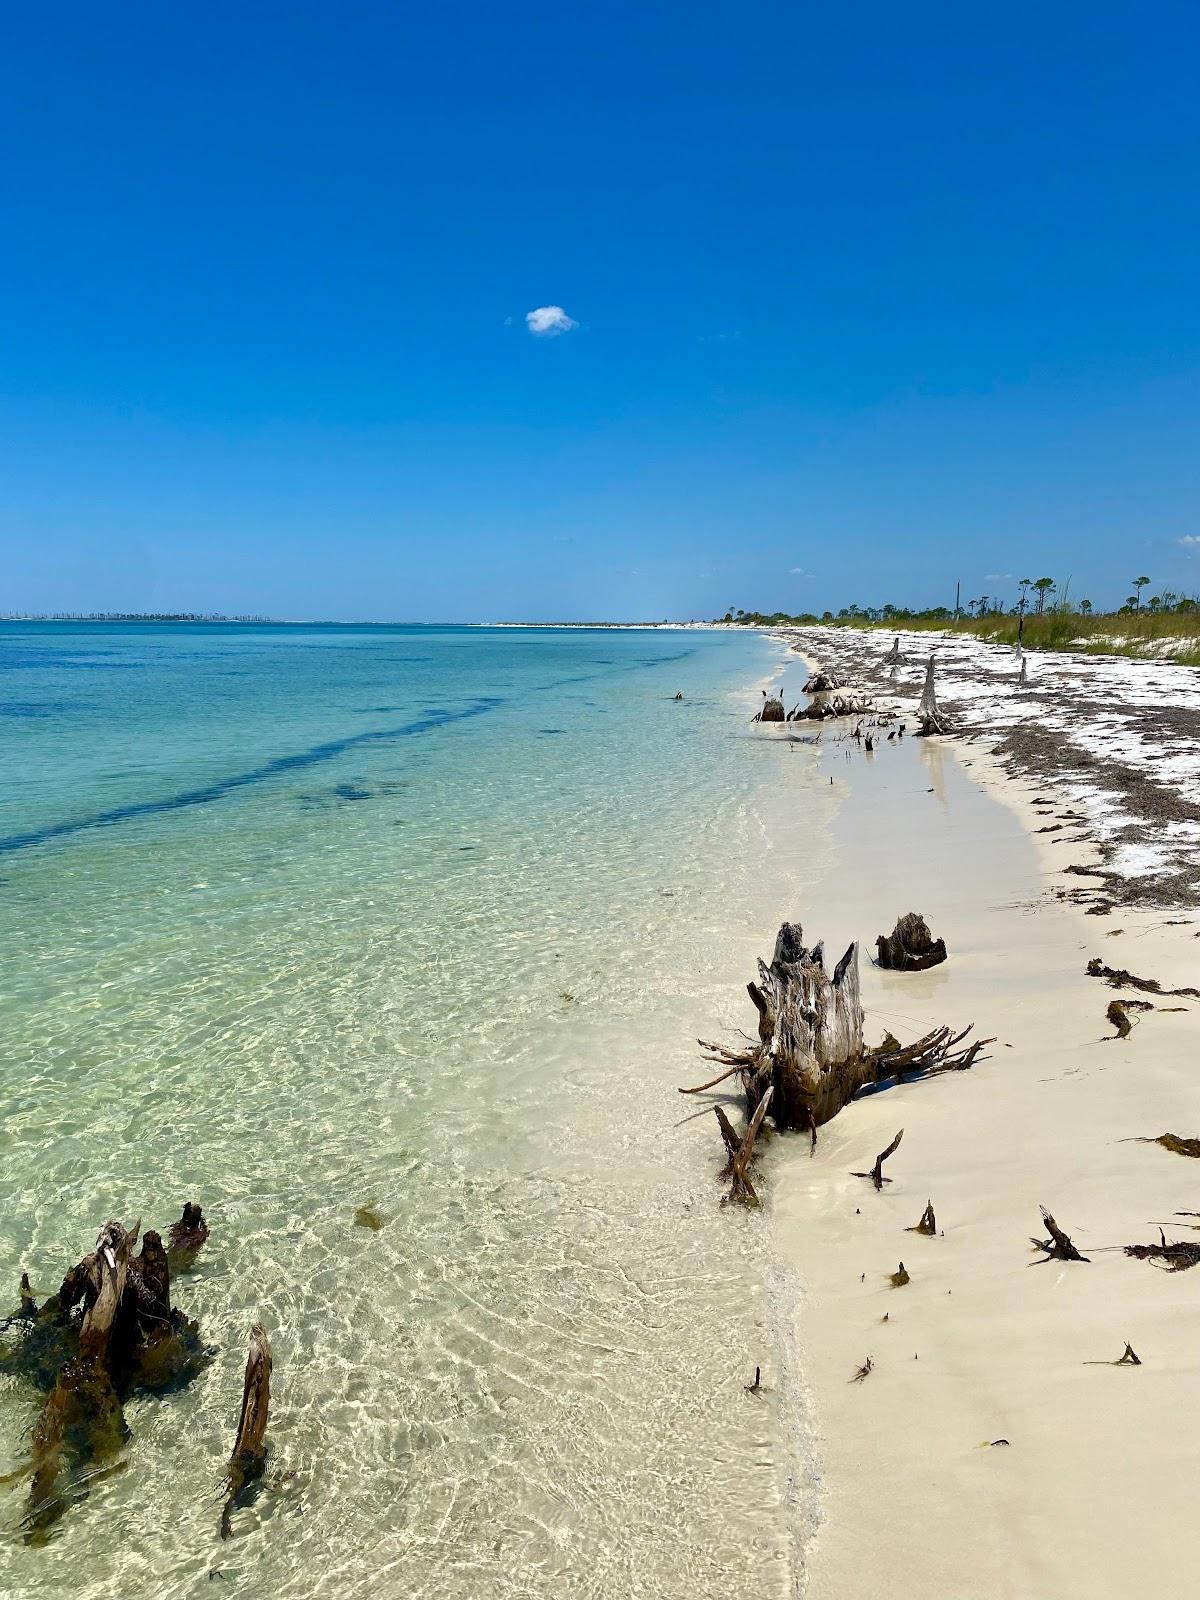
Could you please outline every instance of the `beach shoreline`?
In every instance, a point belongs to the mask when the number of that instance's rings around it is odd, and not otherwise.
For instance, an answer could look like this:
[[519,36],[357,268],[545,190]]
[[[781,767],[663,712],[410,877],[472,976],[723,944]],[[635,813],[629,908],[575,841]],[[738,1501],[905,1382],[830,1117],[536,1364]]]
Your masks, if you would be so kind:
[[[869,1040],[891,1027],[904,1038],[943,1022],[998,1038],[972,1072],[894,1089],[853,1104],[823,1129],[813,1158],[792,1139],[769,1152],[771,1235],[781,1260],[800,1277],[802,1306],[796,1331],[817,1458],[821,1516],[801,1584],[812,1599],[1125,1595],[1147,1585],[1166,1596],[1190,1592],[1188,1557],[1174,1533],[1189,1509],[1183,1485],[1200,1461],[1186,1418],[1199,1364],[1187,1326],[1200,1304],[1200,1274],[1166,1273],[1122,1253],[1123,1244],[1193,1236],[1175,1213],[1193,1206],[1194,1172],[1186,1159],[1141,1139],[1198,1132],[1200,1104],[1188,1072],[1196,1051],[1197,1002],[1152,995],[1127,1039],[1117,1039],[1104,1017],[1110,999],[1146,996],[1087,975],[1089,958],[1175,988],[1195,984],[1197,912],[1125,904],[1100,917],[1070,896],[1082,880],[1066,866],[1103,863],[1097,843],[1064,854],[1042,828],[1071,802],[1053,785],[1024,784],[976,742],[902,739],[866,756],[837,723],[790,723],[763,733],[790,740],[814,779],[838,793],[833,857],[794,914],[835,960],[851,937],[860,939]],[[924,974],[881,973],[867,958],[873,939],[906,910],[920,910],[949,945],[949,962]],[[1036,1265],[1043,1203],[1090,1261]],[[881,1194],[857,1177],[902,1126],[907,1132]],[[936,1207],[939,1237],[911,1233],[928,1200]],[[1128,1340],[1143,1365],[1114,1370]],[[796,827],[783,796],[771,826]],[[903,1260],[912,1281],[896,1290],[889,1279]],[[790,703],[799,682],[786,670],[782,687]],[[873,1369],[861,1385],[850,1381],[868,1357]]]

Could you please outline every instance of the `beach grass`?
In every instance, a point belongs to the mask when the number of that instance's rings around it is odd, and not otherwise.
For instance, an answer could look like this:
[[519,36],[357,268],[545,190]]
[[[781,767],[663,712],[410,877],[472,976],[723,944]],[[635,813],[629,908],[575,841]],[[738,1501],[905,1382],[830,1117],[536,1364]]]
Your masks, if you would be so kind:
[[[1027,649],[1068,650],[1097,655],[1118,655],[1140,659],[1168,660],[1185,665],[1200,665],[1200,611],[1127,613],[1091,615],[1057,609],[1040,614],[1027,614],[1020,634]],[[836,619],[837,625],[868,626],[885,630],[899,627],[907,631],[954,631],[992,643],[1017,645],[1020,619],[1017,615],[987,615],[980,617],[897,619],[863,622],[859,619]]]
[[[1190,604],[1181,608],[1084,614],[1072,606],[1026,612],[1021,637],[1026,649],[1067,650],[1088,654],[1173,662],[1181,665],[1200,666],[1200,607]],[[1016,647],[1021,618],[1015,612],[956,617],[946,610],[916,615],[893,611],[886,615],[854,609],[846,614],[798,617],[743,615],[738,621],[776,626],[824,624],[828,626],[895,632],[953,633]]]

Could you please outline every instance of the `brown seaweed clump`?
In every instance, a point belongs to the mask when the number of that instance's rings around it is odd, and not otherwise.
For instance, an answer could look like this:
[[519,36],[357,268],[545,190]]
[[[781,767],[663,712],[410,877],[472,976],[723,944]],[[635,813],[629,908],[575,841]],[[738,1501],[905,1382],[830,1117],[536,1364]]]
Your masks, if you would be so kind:
[[1160,1241],[1157,1245],[1130,1244],[1125,1247],[1125,1254],[1138,1260],[1148,1260],[1169,1272],[1177,1272],[1187,1270],[1200,1263],[1200,1243],[1190,1241],[1166,1242],[1164,1231],[1160,1229]]

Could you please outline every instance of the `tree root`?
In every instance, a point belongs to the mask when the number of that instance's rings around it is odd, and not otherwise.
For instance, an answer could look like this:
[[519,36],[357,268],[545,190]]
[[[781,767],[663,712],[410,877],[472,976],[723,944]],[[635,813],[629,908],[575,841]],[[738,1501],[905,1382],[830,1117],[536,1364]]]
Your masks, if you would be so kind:
[[722,1108],[714,1107],[729,1158],[720,1177],[730,1179],[730,1189],[721,1204],[738,1203],[754,1206],[760,1205],[759,1198],[749,1175],[749,1166],[754,1150],[754,1146],[773,1095],[773,1087],[768,1086],[751,1120],[743,1137],[739,1140]]
[[904,1131],[902,1127],[887,1147],[877,1156],[873,1167],[870,1172],[854,1172],[852,1175],[871,1179],[877,1191],[881,1190],[884,1184],[893,1180],[883,1177],[882,1168],[883,1162],[891,1156],[900,1145]]
[[1034,1238],[1032,1242],[1038,1250],[1045,1252],[1045,1260],[1057,1259],[1063,1261],[1086,1262],[1090,1259],[1080,1253],[1070,1238],[1057,1224],[1048,1210],[1042,1206],[1041,1216],[1051,1238],[1045,1241]]

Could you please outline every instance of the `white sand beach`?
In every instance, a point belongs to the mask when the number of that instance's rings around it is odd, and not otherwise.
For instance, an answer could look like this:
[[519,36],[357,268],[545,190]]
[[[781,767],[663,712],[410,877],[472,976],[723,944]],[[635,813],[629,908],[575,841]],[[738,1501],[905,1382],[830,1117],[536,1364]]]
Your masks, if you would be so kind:
[[[821,1521],[806,1564],[811,1600],[1114,1597],[1195,1593],[1194,1560],[1185,1537],[1200,1454],[1193,1407],[1199,1373],[1200,1270],[1173,1273],[1123,1254],[1124,1244],[1196,1238],[1200,1165],[1138,1136],[1200,1135],[1199,1001],[1113,988],[1085,971],[1092,956],[1173,989],[1200,978],[1200,916],[1194,908],[1119,906],[1100,916],[1066,895],[1082,884],[1047,829],[1080,800],[1053,770],[1021,784],[978,744],[950,738],[885,742],[869,756],[833,722],[789,724],[763,735],[804,740],[793,752],[841,791],[834,860],[797,918],[834,960],[852,937],[860,939],[869,1040],[891,1028],[905,1040],[941,1022],[997,1037],[972,1071],[896,1088],[853,1104],[823,1129],[812,1158],[798,1138],[776,1143],[766,1157],[775,1239],[804,1282],[798,1332],[819,1454]],[[923,974],[881,972],[869,960],[875,937],[911,908],[949,945],[949,961]],[[1116,677],[1144,704],[1163,669],[1116,661],[1097,682],[1097,714],[1111,707]],[[1089,1261],[1044,1261],[1030,1240],[1045,1235],[1038,1206],[1046,1205]],[[868,1168],[899,1128],[906,1130],[882,1193],[851,1172]],[[1114,997],[1148,1001],[1127,1039],[1117,1039],[1104,1011]],[[846,634],[815,641],[808,632],[802,647],[829,664]],[[783,795],[774,825],[793,838],[803,822]],[[1168,881],[1184,870],[1168,836],[1156,861]],[[940,1233],[931,1238],[909,1231],[932,1200]],[[883,655],[892,637],[867,633],[855,645]],[[801,681],[790,667],[784,684],[790,706]],[[1129,1341],[1142,1364],[1115,1367]],[[902,1261],[912,1280],[900,1289],[889,1280]],[[1120,868],[1109,860],[1108,899]],[[869,1357],[869,1377],[851,1381]]]

